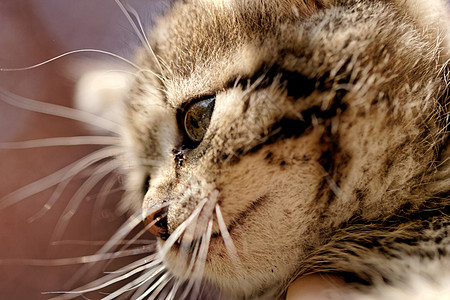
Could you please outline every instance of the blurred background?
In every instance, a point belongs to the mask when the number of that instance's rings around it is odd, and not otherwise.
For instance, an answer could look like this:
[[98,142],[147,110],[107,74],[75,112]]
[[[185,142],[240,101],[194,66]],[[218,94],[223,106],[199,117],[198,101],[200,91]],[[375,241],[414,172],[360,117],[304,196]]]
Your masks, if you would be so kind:
[[[61,242],[52,243],[51,238],[57,223],[70,198],[82,184],[83,178],[71,181],[53,207],[44,215],[30,222],[43,208],[53,192],[54,188],[42,191],[15,204],[0,209],[0,299],[47,299],[53,296],[41,293],[74,288],[70,281],[81,265],[51,266],[58,259],[94,254],[104,240],[108,239],[126,218],[117,212],[116,205],[120,197],[120,183],[115,185],[102,207],[94,201],[102,183],[82,203],[66,229]],[[116,3],[111,0],[0,0],[0,69],[31,66],[68,51],[87,48],[101,49],[132,59],[134,51],[139,45],[139,39]],[[91,67],[89,61],[102,61],[113,64],[112,58],[96,54],[75,54],[31,70],[10,72],[0,70],[0,88],[21,96],[44,102],[72,107],[74,84],[82,69],[96,67],[94,62]],[[0,149],[0,199],[26,185],[49,175],[99,148],[98,146],[72,146],[68,147],[45,147],[29,149]],[[55,137],[86,135],[93,134],[87,126],[74,121],[21,109],[0,101],[0,143]],[[141,19],[147,28],[151,27],[154,20],[168,8],[170,1],[158,0],[128,0],[129,5],[138,11]],[[96,278],[99,269],[92,268],[75,286]],[[102,296],[94,294],[90,299]],[[0,100],[6,96],[0,93]],[[101,241],[97,245],[91,241]]]

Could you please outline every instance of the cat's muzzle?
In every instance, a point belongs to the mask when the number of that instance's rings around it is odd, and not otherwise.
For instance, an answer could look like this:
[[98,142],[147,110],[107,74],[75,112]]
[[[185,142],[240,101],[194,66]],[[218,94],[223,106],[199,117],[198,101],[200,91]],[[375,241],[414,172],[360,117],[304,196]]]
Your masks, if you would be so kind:
[[163,240],[167,240],[168,236],[170,235],[168,231],[167,220],[167,215],[168,211],[167,206],[165,206],[158,209],[153,210],[144,220],[145,223],[148,231],[157,237]]

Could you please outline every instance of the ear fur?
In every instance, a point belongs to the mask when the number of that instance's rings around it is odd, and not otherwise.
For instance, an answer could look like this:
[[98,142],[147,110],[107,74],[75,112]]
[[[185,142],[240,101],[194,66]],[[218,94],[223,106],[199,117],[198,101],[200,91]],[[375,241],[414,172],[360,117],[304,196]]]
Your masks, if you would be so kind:
[[[431,43],[436,45],[440,52],[440,63],[446,63],[450,58],[450,2],[446,0],[388,0],[385,2],[390,2],[406,15],[414,21],[417,27],[424,31],[427,35]],[[321,0],[322,5],[326,7],[348,3],[354,3],[367,1],[371,0]]]
[[390,0],[399,8],[415,20],[416,24],[428,34],[431,42],[436,41],[441,49],[441,62],[445,62],[450,59],[450,10],[449,3],[445,0],[429,0],[425,1],[421,0]]

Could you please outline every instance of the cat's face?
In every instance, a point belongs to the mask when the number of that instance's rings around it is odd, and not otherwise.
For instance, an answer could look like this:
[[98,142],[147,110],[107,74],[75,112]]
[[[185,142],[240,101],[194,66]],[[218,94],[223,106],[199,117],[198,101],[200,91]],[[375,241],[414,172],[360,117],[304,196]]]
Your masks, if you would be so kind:
[[[426,51],[428,46],[421,36],[382,5],[365,5],[352,10],[344,8],[293,7],[290,3],[272,4],[251,3],[246,6],[239,1],[212,2],[199,0],[196,4],[185,3],[175,5],[173,13],[161,21],[150,38],[158,63],[149,49],[141,49],[137,63],[143,68],[138,74],[127,103],[127,145],[131,150],[128,189],[130,206],[141,207],[154,232],[161,237],[159,247],[167,268],[178,277],[203,277],[228,293],[240,296],[258,295],[282,287],[318,248],[330,240],[335,230],[353,218],[368,220],[392,215],[412,197],[413,191],[404,188],[417,185],[427,173],[435,156],[433,146],[439,138],[439,127],[436,121],[442,83],[436,77],[436,57]],[[399,22],[398,26],[382,26],[372,19],[380,19],[384,22]]]

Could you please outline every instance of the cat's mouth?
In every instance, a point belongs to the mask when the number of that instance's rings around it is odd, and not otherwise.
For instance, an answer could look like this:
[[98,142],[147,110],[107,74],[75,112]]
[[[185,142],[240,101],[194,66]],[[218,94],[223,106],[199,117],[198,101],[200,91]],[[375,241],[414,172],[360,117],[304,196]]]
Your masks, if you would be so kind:
[[[183,233],[174,241],[170,240],[171,235],[167,233],[163,235],[158,237],[158,239],[163,246],[167,243],[171,244],[170,248],[173,250],[182,250],[187,253],[193,252],[195,248],[198,248],[206,239],[209,245],[215,244],[216,242],[223,238],[223,233],[218,229],[212,232],[208,235],[206,231],[208,229],[205,228],[196,233],[188,232]],[[233,225],[226,228],[226,231],[230,237],[234,228],[235,228],[237,224],[233,222]],[[217,226],[217,224],[213,224]]]
[[211,215],[208,222],[203,222],[197,230],[194,229],[198,226],[188,229],[179,236],[174,236],[175,241],[170,241],[169,238],[174,234],[176,234],[176,230],[170,234],[166,232],[162,235],[158,237],[163,245],[169,242],[171,250],[178,251],[182,251],[189,255],[196,251],[195,249],[201,247],[201,245],[207,243],[209,247],[217,247],[221,244],[226,247],[229,247],[237,237],[235,229],[244,225],[248,219],[250,215],[255,213],[261,205],[268,201],[269,197],[268,195],[263,195],[248,205],[244,210],[239,213],[226,225],[218,204],[217,204],[215,213]]

